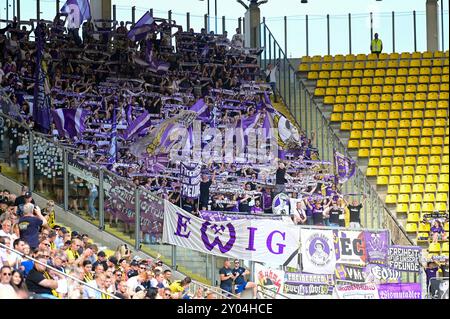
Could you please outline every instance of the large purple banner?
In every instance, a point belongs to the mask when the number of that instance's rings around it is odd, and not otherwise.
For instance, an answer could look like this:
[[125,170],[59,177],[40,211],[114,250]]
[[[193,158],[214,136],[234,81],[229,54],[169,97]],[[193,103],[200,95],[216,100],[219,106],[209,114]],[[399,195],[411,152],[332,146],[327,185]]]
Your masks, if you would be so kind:
[[386,263],[387,256],[389,243],[389,233],[386,229],[382,231],[365,231],[364,233],[366,245],[367,255],[367,263],[378,263],[382,264]]
[[344,155],[336,151],[335,151],[334,155],[336,176],[339,183],[344,183],[354,175],[356,166],[356,162],[353,159],[345,157]]
[[421,284],[417,283],[404,283],[402,284],[386,284],[378,285],[378,291],[380,299],[422,299],[422,293]]

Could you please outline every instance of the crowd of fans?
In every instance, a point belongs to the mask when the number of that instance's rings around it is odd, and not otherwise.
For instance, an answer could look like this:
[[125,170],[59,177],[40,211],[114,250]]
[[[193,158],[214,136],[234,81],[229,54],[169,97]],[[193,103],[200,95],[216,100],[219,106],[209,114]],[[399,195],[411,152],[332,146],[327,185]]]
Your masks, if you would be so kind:
[[[163,265],[159,259],[152,261],[133,256],[130,248],[125,244],[118,247],[113,255],[108,257],[87,234],[82,234],[74,230],[72,231],[55,223],[54,204],[50,201],[43,210],[35,205],[31,194],[25,186],[21,195],[17,196],[4,189],[0,194],[0,218],[1,222],[0,243],[6,247],[0,246],[0,298],[26,298],[110,299],[114,296],[123,299],[210,299],[218,297],[214,292],[201,289],[192,293],[187,293],[191,280],[188,276],[181,280],[173,280],[171,270]],[[87,285],[82,284],[64,274],[72,276]],[[26,257],[31,257],[39,262],[33,261]],[[5,247],[11,248],[18,252],[11,251]],[[45,266],[51,266],[53,270]]]
[[[266,94],[273,94],[276,67],[261,74],[257,60],[260,50],[245,48],[239,28],[230,41],[226,32],[220,35],[208,33],[203,28],[199,34],[192,29],[187,32],[171,21],[156,18],[152,32],[139,41],[131,41],[127,35],[128,29],[122,22],[118,28],[109,22],[86,21],[82,28],[82,39],[72,30],[65,28],[64,17],[57,15],[52,24],[42,24],[38,26],[45,31],[44,60],[47,65],[47,75],[52,109],[84,109],[87,113],[84,131],[71,138],[63,137],[53,123],[49,135],[67,147],[72,147],[79,156],[76,161],[106,166],[109,162],[112,125],[115,116],[118,139],[117,156],[111,170],[125,177],[192,213],[197,214],[199,210],[227,211],[249,213],[272,213],[272,202],[277,193],[284,192],[299,202],[289,210],[294,222],[298,224],[345,226],[344,213],[348,203],[334,182],[331,164],[318,161],[318,151],[312,146],[314,142],[301,133],[294,150],[284,147],[288,154],[282,159],[273,159],[269,164],[251,165],[239,160],[239,153],[234,162],[225,164],[220,160],[203,163],[199,200],[184,199],[180,196],[179,163],[168,161],[163,172],[155,172],[145,159],[136,157],[129,148],[139,137],[147,134],[161,122],[190,107],[202,97],[207,106],[206,116],[198,117],[202,122],[201,128],[204,133],[211,127],[218,128],[224,135],[227,129],[236,127],[243,120],[260,113],[254,128],[261,128],[267,112],[272,112],[273,107]],[[35,26],[30,31],[14,22],[0,33],[0,87],[11,102],[7,112],[30,127],[35,127],[32,108],[36,62],[36,41],[30,41]],[[42,139],[38,166],[38,189],[52,184],[57,197],[62,198],[61,188],[63,179],[61,152],[54,150]],[[92,201],[88,207],[76,198],[86,198],[96,188],[71,175],[71,209],[87,210],[94,219],[96,210]],[[18,160],[17,167],[26,182],[28,140],[27,133],[10,129],[7,134],[15,141],[12,147]],[[130,123],[145,112],[150,113],[152,125],[132,138],[124,138],[124,134]],[[360,203],[355,201],[349,208],[351,225],[359,225]]]

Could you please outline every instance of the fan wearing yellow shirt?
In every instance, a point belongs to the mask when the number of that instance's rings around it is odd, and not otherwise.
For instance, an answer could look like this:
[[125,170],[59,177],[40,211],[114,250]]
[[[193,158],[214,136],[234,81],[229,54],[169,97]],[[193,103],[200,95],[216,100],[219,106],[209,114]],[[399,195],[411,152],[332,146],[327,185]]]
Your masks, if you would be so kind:
[[191,282],[191,278],[189,277],[185,277],[184,279],[180,281],[178,280],[173,282],[169,287],[170,289],[173,294],[178,294],[178,299],[182,299],[180,298],[187,299],[185,298],[187,291],[188,287]]

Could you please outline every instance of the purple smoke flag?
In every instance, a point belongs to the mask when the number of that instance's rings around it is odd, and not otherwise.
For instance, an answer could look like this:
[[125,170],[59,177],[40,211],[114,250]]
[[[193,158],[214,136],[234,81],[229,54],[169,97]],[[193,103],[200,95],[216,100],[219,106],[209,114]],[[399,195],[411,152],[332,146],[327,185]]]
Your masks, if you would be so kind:
[[124,135],[124,139],[126,140],[130,138],[136,134],[138,134],[144,130],[145,129],[151,126],[151,115],[146,111],[144,111],[144,113],[138,117],[128,125],[128,127]]
[[152,29],[152,25],[154,21],[153,17],[149,11],[147,11],[137,22],[131,29],[128,33],[128,38],[133,41],[139,41],[145,38],[147,35]]
[[206,103],[202,97],[201,99],[197,100],[197,101],[189,110],[197,113],[197,117],[207,119],[210,117],[208,105]]
[[334,157],[335,161],[334,162],[336,175],[339,183],[344,183],[347,181],[354,175],[356,167],[356,161],[350,158],[345,157],[344,155],[340,153],[335,150],[334,153]]
[[109,157],[108,162],[110,165],[114,164],[117,160],[117,108],[117,98],[115,98],[115,100],[112,119],[112,127],[110,135],[111,136],[110,140]]
[[82,22],[91,18],[90,4],[88,0],[67,0],[63,7],[61,8],[60,12],[68,14],[68,19],[72,19],[74,21],[74,25],[79,27],[82,23]]
[[44,40],[45,34],[41,27],[36,28],[37,43],[36,68],[34,76],[35,78],[33,112],[33,117],[38,129],[45,133],[47,133],[50,129],[50,120],[51,116],[50,111],[50,92],[47,75],[47,66],[43,58],[43,54],[45,39]]
[[86,117],[88,116],[89,112],[81,108],[75,109],[59,109],[52,111],[54,123],[60,135],[68,138],[72,138],[81,134],[84,132],[85,128],[84,122]]

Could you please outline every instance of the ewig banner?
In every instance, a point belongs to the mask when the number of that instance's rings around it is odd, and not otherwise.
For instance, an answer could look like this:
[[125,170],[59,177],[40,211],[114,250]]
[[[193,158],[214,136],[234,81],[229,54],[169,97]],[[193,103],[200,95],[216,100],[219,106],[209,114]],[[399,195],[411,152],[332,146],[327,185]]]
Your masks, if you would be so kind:
[[283,221],[273,220],[269,222],[265,220],[235,220],[218,222],[206,221],[199,218],[166,201],[165,205],[164,222],[163,241],[171,244],[206,253],[220,256],[261,262],[276,265],[283,265],[292,255],[297,253],[299,246],[299,228],[292,224],[288,224]]

